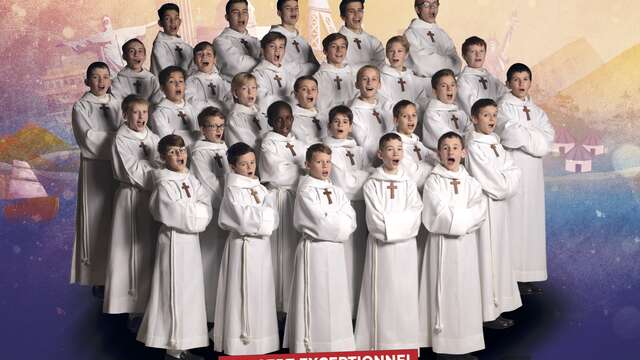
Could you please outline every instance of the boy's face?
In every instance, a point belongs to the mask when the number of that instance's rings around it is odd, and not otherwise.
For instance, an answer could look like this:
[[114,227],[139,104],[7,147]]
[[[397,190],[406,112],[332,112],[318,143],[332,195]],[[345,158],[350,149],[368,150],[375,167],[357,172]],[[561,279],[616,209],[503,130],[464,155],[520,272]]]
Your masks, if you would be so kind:
[[486,57],[486,48],[481,45],[471,45],[463,55],[464,59],[469,67],[478,69],[483,67],[484,62]]
[[455,101],[457,91],[457,87],[455,78],[451,76],[445,76],[440,78],[436,87],[434,90],[436,96],[438,100],[446,104],[453,104]]
[[282,5],[282,9],[278,11],[278,15],[281,19],[284,25],[295,26],[299,18],[299,8],[298,1],[291,0],[286,2]]
[[347,139],[352,130],[352,125],[347,115],[338,113],[329,123],[329,127],[328,129],[331,135],[332,136],[337,139]]
[[166,83],[162,89],[167,99],[171,101],[176,103],[180,102],[184,99],[185,89],[185,83],[183,73],[176,71],[170,74],[168,79]]
[[488,106],[481,108],[478,116],[472,116],[472,122],[474,123],[476,131],[477,131],[486,135],[490,135],[494,131],[497,120],[497,108],[494,106]]
[[129,108],[125,115],[127,126],[132,130],[139,132],[143,132],[146,126],[148,119],[148,104],[143,104],[133,103]]
[[243,176],[251,178],[256,178],[256,156],[252,151],[241,156],[236,160],[235,164],[229,164],[234,173]]
[[406,48],[402,44],[398,42],[393,42],[389,48],[386,52],[387,59],[392,67],[397,68],[403,68],[408,55]]
[[279,111],[277,116],[273,122],[273,128],[275,132],[283,136],[288,136],[291,130],[294,119],[291,111],[287,108],[282,107]]
[[389,171],[395,172],[398,168],[403,157],[403,146],[402,142],[396,139],[391,139],[384,144],[382,148],[377,151],[377,156],[382,160],[384,168]]
[[529,90],[531,86],[531,79],[529,73],[525,71],[526,72],[517,72],[513,74],[511,78],[507,82],[508,87],[511,91],[513,95],[523,100],[526,100]]
[[328,47],[324,52],[327,58],[327,63],[334,65],[339,65],[343,63],[345,59],[347,51],[347,43],[344,39],[340,38],[330,43]]
[[442,164],[447,170],[455,172],[459,170],[461,159],[465,158],[465,151],[459,138],[455,137],[444,139],[438,151],[439,158]]
[[311,109],[315,107],[317,96],[318,98],[318,90],[317,85],[314,81],[310,80],[305,80],[300,83],[298,91],[296,91],[295,96],[299,106],[306,109]]
[[428,23],[436,23],[436,18],[438,14],[439,8],[439,0],[424,0],[421,4],[415,7],[416,12],[419,18],[424,21]]
[[344,17],[342,15],[342,19],[345,23],[346,27],[352,30],[360,31],[362,28],[362,22],[364,14],[364,5],[360,2],[355,1],[350,3],[346,6]]
[[88,79],[85,80],[85,84],[89,87],[92,94],[96,96],[102,96],[106,94],[111,84],[110,71],[106,68],[95,68],[91,73]]
[[251,107],[255,104],[257,95],[257,84],[255,80],[248,80],[242,85],[238,88],[233,90],[233,94],[237,99],[240,104]]
[[127,46],[126,52],[123,54],[123,58],[127,64],[128,67],[135,71],[139,71],[142,70],[142,66],[145,60],[146,55],[146,51],[144,45],[138,42],[133,42]]
[[284,40],[280,39],[276,39],[270,43],[266,45],[266,46],[263,50],[263,55],[266,60],[271,63],[277,66],[281,66],[284,58],[286,45]]
[[162,19],[159,20],[158,24],[162,27],[164,32],[169,35],[173,36],[177,36],[181,24],[181,20],[179,12],[174,10],[167,10],[163,15]]
[[322,180],[328,180],[331,172],[331,155],[321,152],[315,152],[312,154],[312,158],[310,162],[305,161],[305,165],[308,171],[310,176]]
[[162,157],[165,162],[166,168],[172,171],[179,172],[183,173],[188,171],[187,167],[187,163],[188,155],[185,147],[170,146],[167,151]]
[[398,117],[394,117],[394,121],[398,132],[405,135],[409,135],[413,134],[417,125],[417,111],[416,107],[412,105],[408,105],[401,110]]
[[224,118],[217,116],[211,116],[206,119],[206,124],[200,128],[206,140],[215,143],[221,143],[223,142],[222,138],[224,133],[225,122]]
[[243,33],[246,31],[246,27],[249,19],[249,13],[248,9],[247,4],[243,3],[234,3],[230,9],[229,14],[225,15],[225,19],[229,22],[229,27],[234,30],[238,32]]
[[360,90],[361,97],[364,99],[372,99],[376,98],[378,91],[380,87],[380,78],[379,74],[376,70],[367,68],[361,74],[356,83],[356,88]]
[[216,63],[216,59],[212,48],[208,46],[202,50],[195,53],[194,61],[199,71],[206,73],[211,73]]

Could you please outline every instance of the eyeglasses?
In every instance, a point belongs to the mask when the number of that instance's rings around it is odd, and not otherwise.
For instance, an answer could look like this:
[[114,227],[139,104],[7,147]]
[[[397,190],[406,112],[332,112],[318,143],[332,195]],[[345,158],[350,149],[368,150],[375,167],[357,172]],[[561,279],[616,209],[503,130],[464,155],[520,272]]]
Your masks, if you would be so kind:
[[209,124],[202,126],[206,129],[224,130],[225,126],[224,124],[220,125]]
[[439,1],[431,2],[425,1],[421,3],[416,5],[417,8],[438,8],[440,4]]
[[172,147],[167,151],[167,155],[172,156],[184,155],[187,151],[186,147],[179,147],[181,148],[176,147]]

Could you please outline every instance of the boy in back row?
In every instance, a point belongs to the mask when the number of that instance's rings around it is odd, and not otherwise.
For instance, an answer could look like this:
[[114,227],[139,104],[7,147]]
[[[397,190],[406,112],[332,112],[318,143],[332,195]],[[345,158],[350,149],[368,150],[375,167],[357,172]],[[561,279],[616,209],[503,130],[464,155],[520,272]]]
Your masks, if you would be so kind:
[[154,40],[151,58],[151,71],[155,76],[159,76],[160,72],[168,66],[178,66],[182,68],[186,71],[191,72],[193,64],[193,48],[178,35],[181,23],[180,12],[179,8],[176,4],[170,3],[165,3],[158,10],[158,24],[163,30],[158,32],[156,39]]

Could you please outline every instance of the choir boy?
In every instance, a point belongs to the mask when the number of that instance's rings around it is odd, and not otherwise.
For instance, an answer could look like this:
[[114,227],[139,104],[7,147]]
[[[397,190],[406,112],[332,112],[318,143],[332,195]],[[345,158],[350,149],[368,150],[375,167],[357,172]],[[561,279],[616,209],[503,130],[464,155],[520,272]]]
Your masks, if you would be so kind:
[[186,72],[190,72],[193,64],[193,50],[190,44],[186,43],[178,34],[181,25],[180,10],[177,4],[171,3],[164,3],[158,10],[158,24],[163,30],[159,31],[154,41],[151,56],[151,71],[155,76],[159,76],[160,72],[168,66],[176,66],[180,67]]
[[365,0],[342,0],[339,5],[340,15],[345,24],[338,31],[345,36],[349,44],[347,51],[346,59],[348,63],[357,69],[365,65],[373,65],[379,67],[385,64],[385,52],[382,43],[375,37],[363,30],[364,6]]
[[301,68],[301,75],[312,75],[317,71],[319,64],[314,54],[313,50],[306,40],[301,36],[299,31],[296,27],[300,14],[298,0],[277,0],[276,6],[278,15],[281,20],[281,24],[272,26],[270,31],[274,32],[278,32],[284,35],[287,39],[284,60],[285,64],[293,63],[298,64]]
[[260,143],[262,136],[268,132],[270,128],[267,122],[259,111],[256,105],[257,97],[257,84],[256,79],[251,73],[240,73],[233,77],[231,84],[231,89],[234,101],[234,105],[229,112],[225,136],[225,142],[230,146],[239,142],[243,142],[255,149]]
[[321,96],[318,102],[318,108],[323,112],[327,112],[336,105],[349,105],[356,95],[355,80],[357,70],[347,63],[345,59],[349,45],[347,39],[343,34],[337,33],[332,33],[322,40],[323,51],[326,56],[326,62],[321,65],[319,69],[314,75],[318,82],[318,89]]
[[127,41],[122,47],[123,57],[127,65],[121,70],[113,80],[111,87],[111,93],[117,98],[122,99],[132,94],[137,95],[148,100],[151,104],[155,105],[162,101],[164,95],[161,90],[157,77],[142,67],[146,57],[146,50],[144,44],[136,38]]
[[211,106],[215,107],[227,113],[229,107],[232,103],[230,84],[222,78],[216,67],[216,53],[211,43],[207,42],[200,42],[194,48],[194,62],[198,70],[186,79],[186,99],[192,106],[197,115],[205,108]]

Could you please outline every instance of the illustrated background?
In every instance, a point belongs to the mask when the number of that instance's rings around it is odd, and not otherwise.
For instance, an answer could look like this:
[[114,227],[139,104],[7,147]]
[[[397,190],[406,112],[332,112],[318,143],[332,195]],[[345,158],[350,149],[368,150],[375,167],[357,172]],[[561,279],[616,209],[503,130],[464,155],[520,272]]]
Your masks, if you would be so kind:
[[[514,315],[519,321],[516,327],[506,332],[487,336],[487,350],[481,353],[482,358],[596,358],[637,359],[640,345],[640,78],[640,5],[637,1],[463,0],[442,0],[438,22],[449,32],[459,49],[466,37],[477,34],[491,43],[487,66],[501,76],[512,62],[523,62],[533,66],[534,100],[545,108],[562,140],[606,150],[604,154],[590,157],[582,152],[550,155],[545,161],[549,277],[543,296],[526,300],[525,307]],[[0,3],[0,58],[0,207],[14,203],[5,194],[13,159],[29,161],[49,195],[59,197],[60,211],[51,222],[35,217],[12,222],[0,213],[0,327],[4,345],[2,358],[132,359],[159,353],[145,350],[124,329],[124,318],[103,316],[89,289],[68,285],[74,226],[78,154],[70,123],[70,108],[86,89],[82,82],[87,64],[100,58],[117,62],[123,36],[141,36],[149,52],[158,28],[156,10],[163,1],[19,0]],[[223,0],[180,0],[183,20],[182,35],[193,43],[213,39],[225,26]],[[365,29],[383,41],[403,31],[414,16],[412,0],[366,1]],[[328,3],[333,24],[339,30],[338,1],[301,0],[302,19],[299,25],[308,39],[312,39],[312,18],[324,12],[311,7]],[[250,31],[262,35],[271,24],[278,23],[274,0],[253,0],[255,25]],[[572,160],[580,160],[583,170],[591,160],[592,172],[575,173],[565,170]],[[327,27],[321,25],[319,38],[327,35]]]

